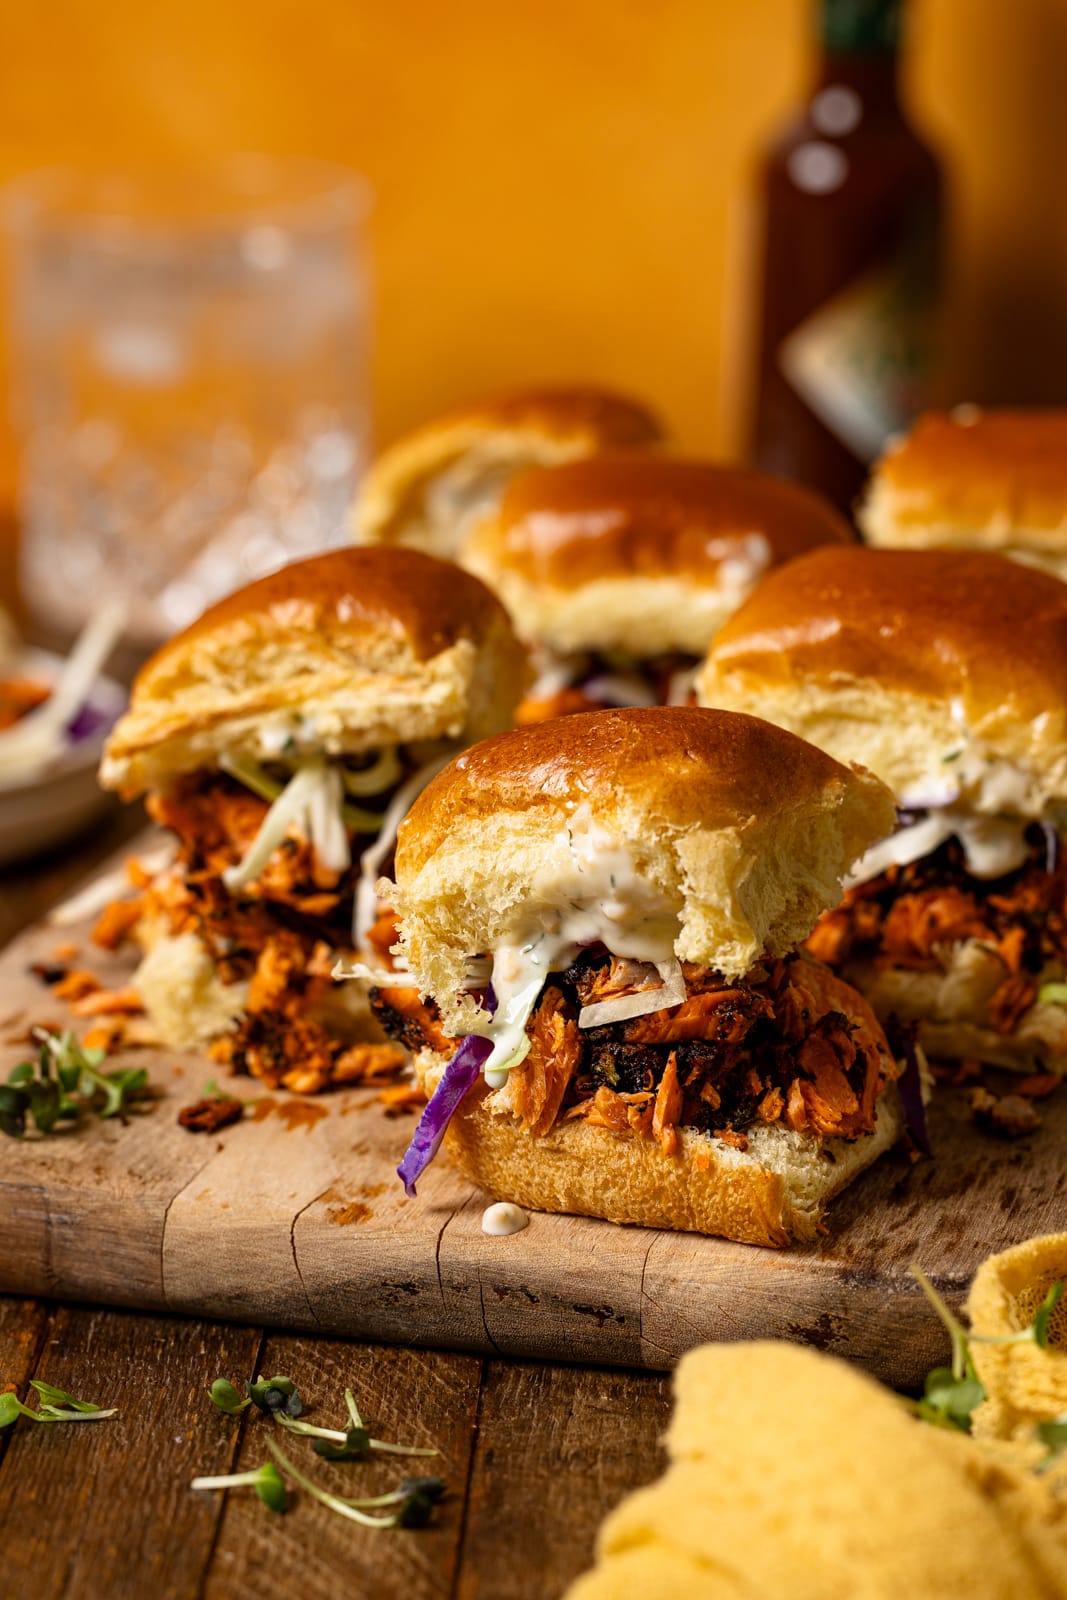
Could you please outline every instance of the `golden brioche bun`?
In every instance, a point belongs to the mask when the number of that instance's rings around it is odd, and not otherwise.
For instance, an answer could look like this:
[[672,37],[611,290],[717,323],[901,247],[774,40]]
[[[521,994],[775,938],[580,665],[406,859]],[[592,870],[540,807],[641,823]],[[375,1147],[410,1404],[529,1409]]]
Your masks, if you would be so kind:
[[676,651],[699,655],[767,569],[818,545],[850,543],[852,531],[830,504],[809,490],[751,471],[704,462],[645,455],[604,455],[559,466],[530,470],[513,479],[497,511],[472,530],[461,559],[503,598],[521,634],[561,652],[620,650],[640,658]]
[[[464,1098],[445,1135],[446,1150],[465,1177],[496,1198],[541,1211],[594,1216],[618,1223],[703,1233],[753,1245],[778,1246],[816,1238],[828,1202],[897,1141],[904,1129],[897,1088],[890,1084],[880,1095],[874,1132],[854,1140],[830,1139],[795,1132],[781,1123],[746,1127],[747,1152],[731,1147],[713,1135],[690,1128],[678,1128],[678,1151],[670,1156],[655,1141],[572,1120],[556,1124],[547,1134],[534,1138],[481,1083]],[[448,1058],[426,1050],[416,1056],[416,1076],[428,1094],[436,1087]]]
[[347,548],[295,563],[227,597],[161,648],[144,666],[133,684],[131,704],[106,743],[100,782],[130,795],[171,782],[184,772],[216,765],[222,753],[260,758],[290,736],[301,750],[328,754],[359,753],[384,745],[440,738],[477,739],[510,724],[525,680],[525,658],[501,605],[476,578],[448,564],[408,550]]
[[893,804],[888,791],[867,773],[846,769],[792,736],[754,718],[694,709],[665,707],[585,713],[500,734],[461,755],[423,790],[399,830],[392,902],[400,913],[401,942],[414,974],[442,1008],[446,1028],[466,1014],[457,1002],[468,957],[506,945],[520,921],[558,910],[560,888],[576,871],[572,840],[578,829],[596,830],[623,853],[627,872],[645,882],[678,925],[675,954],[737,978],[765,952],[784,954],[810,931],[820,911],[840,898],[840,880],[856,857],[893,826]]
[[356,543],[404,544],[446,557],[458,553],[471,518],[494,506],[511,475],[526,466],[563,461],[611,449],[637,449],[661,443],[664,435],[657,419],[643,404],[609,391],[578,386],[518,391],[484,398],[435,418],[397,442],[374,461],[362,481],[352,517],[352,534]]
[[1019,772],[1020,794],[1002,808],[1032,817],[1067,795],[1067,586],[1046,574],[987,553],[964,551],[876,551],[858,547],[817,549],[769,576],[719,634],[696,681],[701,704],[757,713],[813,742],[840,760],[857,761],[872,769],[902,797],[945,782],[962,750],[973,742],[986,760],[1004,761]]
[[995,551],[1044,567],[1057,576],[1067,579],[1067,409],[987,410],[963,405],[952,413],[932,412],[921,417],[908,434],[893,443],[875,467],[858,519],[870,544],[910,548],[963,547]]

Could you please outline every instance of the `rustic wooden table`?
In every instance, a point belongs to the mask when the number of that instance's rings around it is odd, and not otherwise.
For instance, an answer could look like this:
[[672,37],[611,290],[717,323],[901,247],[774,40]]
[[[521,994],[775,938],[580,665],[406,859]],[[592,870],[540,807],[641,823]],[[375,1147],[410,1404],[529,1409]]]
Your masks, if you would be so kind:
[[[473,1600],[554,1600],[591,1561],[595,1528],[627,1490],[656,1476],[669,1403],[669,1380],[661,1376],[408,1349],[90,1307],[0,1298],[0,1384],[24,1397],[34,1376],[120,1413],[96,1425],[46,1428],[23,1421],[0,1433],[0,1591],[7,1600],[152,1600],[335,1599],[408,1600],[450,1596]],[[219,1374],[238,1380],[252,1374],[289,1374],[325,1424],[335,1426],[341,1393],[349,1385],[383,1438],[438,1446],[442,1461],[330,1465],[311,1456],[315,1478],[343,1495],[380,1494],[411,1470],[439,1473],[450,1487],[433,1526],[425,1530],[377,1532],[358,1528],[301,1494],[283,1518],[269,1512],[248,1489],[221,1494],[191,1492],[192,1477],[248,1469],[270,1459],[263,1440],[270,1424],[258,1414],[232,1422],[210,1406],[205,1387]],[[49,907],[140,824],[129,817],[112,819],[89,836],[37,863],[0,872],[0,944]]]

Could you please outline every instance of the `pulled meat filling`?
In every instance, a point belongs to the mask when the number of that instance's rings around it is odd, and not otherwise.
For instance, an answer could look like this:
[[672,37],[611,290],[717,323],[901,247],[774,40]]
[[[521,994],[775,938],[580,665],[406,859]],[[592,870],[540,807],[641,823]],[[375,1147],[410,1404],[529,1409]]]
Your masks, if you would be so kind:
[[[698,658],[678,653],[647,659],[637,659],[621,663],[593,653],[586,657],[573,682],[547,696],[527,697],[518,708],[517,721],[522,725],[550,720],[573,713],[607,709],[622,703],[619,699],[601,699],[596,692],[598,680],[605,678],[635,678],[653,698],[655,704],[669,704],[672,686],[678,674],[693,672],[699,664]],[[695,692],[688,695],[688,703],[695,703]]]
[[946,949],[968,939],[978,940],[1001,960],[1005,977],[990,1001],[989,1018],[996,1030],[1009,1035],[1036,999],[1042,973],[1050,963],[1067,964],[1067,867],[1046,868],[1046,841],[1038,828],[1032,831],[1029,860],[1015,872],[996,880],[978,880],[967,872],[961,845],[950,839],[929,856],[902,867],[892,866],[882,875],[848,891],[841,907],[823,914],[806,947],[819,960],[836,969],[855,961],[873,962],[876,967],[931,971],[944,969]]
[[[874,1130],[878,1090],[897,1072],[881,1029],[863,998],[823,967],[803,957],[767,962],[734,984],[703,967],[683,965],[687,994],[683,1004],[627,1020],[582,1030],[577,1024],[581,1008],[624,989],[626,963],[601,950],[584,952],[565,973],[552,975],[527,1026],[530,1053],[510,1074],[510,1108],[535,1138],[561,1121],[579,1118],[617,1131],[657,1140],[668,1153],[676,1151],[678,1127],[711,1133],[739,1149],[747,1148],[746,1128],[778,1122],[802,1132],[852,1140]],[[411,990],[379,990],[371,1001],[385,1031],[411,1047],[451,1048],[432,1002],[420,1002]]]
[[342,875],[322,868],[308,842],[290,836],[275,850],[259,878],[233,893],[222,880],[224,870],[242,861],[268,811],[267,803],[221,772],[183,778],[171,791],[148,798],[148,814],[178,837],[179,851],[173,866],[144,885],[138,900],[107,909],[95,932],[99,943],[113,949],[141,918],[162,923],[173,936],[193,932],[209,953],[223,983],[249,982],[249,993],[234,1030],[211,1046],[212,1057],[237,1072],[248,1072],[274,1087],[312,1093],[331,1084],[375,1080],[402,1067],[402,1052],[390,1046],[356,1047],[307,1013],[337,997],[331,973],[336,951],[350,946],[354,893],[359,874],[358,857]]

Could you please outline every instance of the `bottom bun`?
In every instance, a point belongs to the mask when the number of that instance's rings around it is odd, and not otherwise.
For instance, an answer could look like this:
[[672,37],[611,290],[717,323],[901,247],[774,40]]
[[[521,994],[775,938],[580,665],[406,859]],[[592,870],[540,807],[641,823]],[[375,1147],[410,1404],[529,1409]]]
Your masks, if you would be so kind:
[[[679,1128],[679,1151],[670,1156],[653,1140],[621,1134],[577,1120],[558,1124],[543,1137],[533,1138],[509,1113],[490,1110],[485,1103],[491,1091],[480,1084],[468,1095],[446,1131],[445,1148],[464,1175],[495,1198],[540,1211],[587,1215],[615,1222],[721,1236],[740,1243],[775,1246],[816,1238],[827,1204],[903,1134],[903,1118],[896,1086],[890,1086],[879,1100],[875,1131],[850,1142],[797,1133],[779,1124],[747,1129],[748,1151],[736,1150],[710,1134]],[[443,1056],[425,1050],[416,1057],[416,1075],[427,1094],[434,1090],[446,1063]]]
[[[997,956],[978,941],[970,938],[942,951],[943,969],[932,972],[862,963],[846,964],[840,975],[864,995],[884,1026],[892,1015],[902,1021],[919,1023],[919,1041],[928,1057],[943,1059],[970,1059],[1028,1074],[1039,1070],[1067,1076],[1067,1009],[1057,1004],[1032,1004],[1008,1034],[995,1029],[989,1021],[990,1001],[1008,974]],[[1048,971],[1043,980],[1058,979],[1062,975]]]

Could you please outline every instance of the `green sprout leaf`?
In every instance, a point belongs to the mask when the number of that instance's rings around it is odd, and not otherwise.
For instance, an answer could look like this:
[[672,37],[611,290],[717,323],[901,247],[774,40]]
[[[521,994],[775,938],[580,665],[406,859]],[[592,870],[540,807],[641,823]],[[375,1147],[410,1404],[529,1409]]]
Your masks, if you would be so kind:
[[[295,1420],[276,1410],[274,1420],[291,1432],[316,1439],[315,1450],[325,1458],[335,1460],[358,1459],[370,1451],[410,1456],[430,1456],[440,1454],[436,1449],[390,1443],[371,1437],[368,1429],[361,1419],[346,1430],[324,1428],[303,1420]],[[350,1417],[360,1417],[350,1391],[345,1391]],[[333,1449],[320,1448],[320,1441],[327,1442]]]
[[88,1414],[99,1413],[101,1408],[95,1404],[78,1400],[68,1393],[37,1379],[32,1379],[31,1386],[51,1408],[64,1407]]
[[24,1415],[36,1421],[36,1413],[21,1403],[14,1392],[6,1391],[0,1394],[0,1428],[6,1427],[15,1423],[20,1416]]
[[1056,1462],[1067,1447],[1067,1413],[1062,1413],[1058,1417],[1039,1423],[1036,1427],[1035,1432],[1039,1440],[1047,1446],[1047,1454],[1037,1468],[1038,1472],[1045,1472]]
[[226,1489],[248,1486],[254,1488],[260,1500],[276,1513],[283,1513],[287,1510],[288,1498],[284,1480],[276,1465],[269,1462],[251,1471],[212,1477],[199,1477],[192,1480],[191,1488],[195,1490]]
[[[276,1444],[273,1439],[267,1439],[268,1447],[287,1476],[303,1490],[329,1509],[342,1516],[363,1526],[377,1529],[394,1527],[400,1525],[400,1511],[394,1511],[392,1515],[381,1517],[368,1515],[359,1501],[351,1501],[326,1491],[301,1472]],[[377,1504],[385,1504],[386,1500],[378,1500]],[[388,1503],[396,1503],[390,1499]]]
[[1058,1281],[1051,1286],[1035,1316],[1029,1328],[1024,1332],[1023,1339],[1028,1335],[1039,1348],[1047,1350],[1049,1341],[1049,1326],[1052,1314],[1062,1298],[1064,1291],[1064,1282]]
[[370,1433],[365,1427],[349,1428],[343,1436],[343,1443],[334,1443],[322,1436],[314,1438],[313,1447],[315,1453],[324,1459],[332,1461],[340,1461],[365,1458],[370,1452],[372,1444]]
[[910,1269],[924,1295],[949,1333],[952,1349],[952,1367],[933,1369],[926,1378],[923,1399],[914,1404],[914,1410],[921,1419],[935,1425],[970,1433],[974,1411],[986,1398],[986,1391],[980,1380],[971,1355],[968,1334],[922,1271],[914,1263]]
[[1049,982],[1039,987],[1037,997],[1039,1004],[1054,1004],[1067,1005],[1067,983],[1061,982]]
[[[1048,1349],[1051,1318],[1064,1293],[1064,1284],[1058,1281],[1050,1287],[1032,1321],[1026,1328],[1014,1334],[999,1336],[968,1334],[919,1268],[913,1265],[910,1270],[948,1332],[952,1342],[952,1367],[935,1369],[927,1376],[922,1400],[909,1403],[919,1417],[935,1425],[971,1432],[974,1411],[988,1398],[977,1372],[971,1351],[972,1344],[1008,1346],[1032,1343],[1041,1349]],[[1067,1417],[1037,1427],[1038,1436],[1057,1451],[1067,1445]],[[1039,1470],[1044,1470],[1054,1457],[1050,1454]],[[1042,1432],[1043,1427],[1051,1430],[1047,1438]]]
[[215,1406],[229,1416],[235,1417],[253,1403],[249,1396],[243,1397],[234,1385],[227,1378],[219,1377],[211,1385],[208,1391],[210,1399]]
[[276,1376],[269,1379],[261,1379],[254,1383],[246,1383],[246,1391],[251,1401],[261,1410],[269,1415],[293,1418],[299,1416],[303,1408],[294,1381],[284,1376]]
[[20,1415],[38,1423],[57,1423],[98,1421],[116,1415],[116,1408],[102,1409],[92,1403],[77,1400],[66,1392],[38,1380],[31,1380],[31,1385],[43,1402],[37,1411],[19,1402],[13,1392],[0,1393],[0,1427],[10,1426]]
[[285,1511],[287,1506],[287,1493],[284,1480],[275,1465],[268,1463],[261,1468],[258,1481],[255,1486],[256,1492],[260,1499],[273,1511],[280,1513]]
[[54,1133],[59,1123],[77,1121],[83,1113],[96,1113],[103,1119],[124,1115],[129,1103],[142,1094],[147,1085],[147,1073],[142,1069],[101,1072],[106,1053],[103,1049],[85,1049],[71,1030],[59,1033],[38,1029],[33,1032],[38,1045],[37,1060],[18,1063],[0,1089],[0,1131],[12,1137],[23,1137],[30,1119],[38,1132],[44,1135]]
[[30,1108],[29,1095],[25,1090],[8,1084],[0,1086],[0,1130],[9,1137],[21,1138],[25,1132],[27,1116]]
[[932,1370],[926,1380],[923,1399],[919,1404],[919,1413],[922,1418],[937,1426],[954,1428],[964,1432],[971,1432],[973,1411],[987,1398],[984,1386],[976,1378],[968,1377],[957,1380],[949,1367]]
[[405,1479],[400,1488],[404,1496],[398,1516],[398,1525],[407,1528],[424,1528],[432,1519],[434,1508],[446,1492],[446,1482],[440,1478]]

